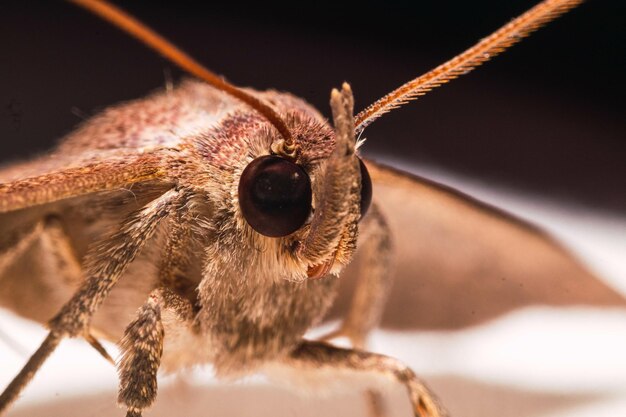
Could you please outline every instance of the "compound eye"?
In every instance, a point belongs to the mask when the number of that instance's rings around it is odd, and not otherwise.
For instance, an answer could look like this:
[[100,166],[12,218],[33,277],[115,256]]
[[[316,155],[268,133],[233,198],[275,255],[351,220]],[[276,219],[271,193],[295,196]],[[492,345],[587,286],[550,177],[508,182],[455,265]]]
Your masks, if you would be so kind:
[[372,184],[370,176],[368,171],[364,163],[359,159],[361,178],[361,189],[360,210],[360,214],[362,219],[367,212],[371,204],[372,198]]
[[241,176],[238,189],[239,203],[243,216],[251,227],[260,234],[270,237],[281,237],[286,236],[298,230],[306,221],[311,211],[312,193],[310,178],[304,170],[296,164],[278,156],[263,156],[253,160],[244,170]]

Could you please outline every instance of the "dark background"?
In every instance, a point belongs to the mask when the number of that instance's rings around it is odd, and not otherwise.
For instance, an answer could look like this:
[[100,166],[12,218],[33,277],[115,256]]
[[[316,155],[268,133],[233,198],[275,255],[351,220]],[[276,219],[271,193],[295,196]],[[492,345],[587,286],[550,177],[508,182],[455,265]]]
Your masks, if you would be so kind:
[[[623,1],[589,1],[479,69],[382,118],[366,130],[366,155],[387,155],[430,164],[520,189],[563,199],[567,202],[623,213],[626,209],[626,116],[625,107],[626,8]],[[238,85],[289,91],[312,102],[327,116],[330,89],[345,80],[352,84],[359,110],[402,83],[452,57],[534,4],[531,0],[510,2],[477,0],[469,2],[364,2],[339,6],[329,2],[283,7],[264,4],[246,5],[235,1],[200,5],[193,2],[135,1],[118,3],[177,43],[210,68]],[[165,71],[178,80],[182,74],[166,61],[117,30],[72,5],[61,2],[2,2],[0,11],[0,161],[9,161],[47,150],[82,119],[111,104],[141,96],[164,85]]]

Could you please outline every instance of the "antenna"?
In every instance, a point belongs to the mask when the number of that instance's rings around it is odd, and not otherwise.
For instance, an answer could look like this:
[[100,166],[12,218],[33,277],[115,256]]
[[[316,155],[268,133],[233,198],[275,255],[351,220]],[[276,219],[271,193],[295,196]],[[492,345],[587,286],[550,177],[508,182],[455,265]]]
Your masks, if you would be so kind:
[[355,116],[355,128],[357,135],[376,119],[388,112],[412,100],[424,95],[431,90],[469,72],[476,67],[502,52],[545,24],[558,17],[584,1],[582,0],[545,0],[479,42],[477,44],[425,74],[406,83],[383,97],[366,108]]
[[292,136],[284,121],[275,110],[253,95],[249,94],[229,83],[219,76],[210,71],[166,39],[121,9],[103,0],[67,0],[86,9],[124,31],[143,43],[186,71],[222,91],[244,102],[265,117],[278,131],[283,139],[272,149],[292,159],[296,156],[296,146]]

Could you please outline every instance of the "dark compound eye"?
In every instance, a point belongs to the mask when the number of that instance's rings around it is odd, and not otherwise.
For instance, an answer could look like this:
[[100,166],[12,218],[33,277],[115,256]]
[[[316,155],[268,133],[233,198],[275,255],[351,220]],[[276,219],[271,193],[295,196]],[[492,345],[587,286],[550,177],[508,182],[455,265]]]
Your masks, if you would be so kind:
[[270,237],[280,237],[289,235],[299,229],[306,221],[311,211],[312,193],[310,179],[306,172],[299,166],[283,158],[275,156],[264,156],[255,159],[245,168],[241,176],[238,189],[239,203],[243,216],[252,228],[263,235]]
[[372,184],[370,176],[366,167],[360,158],[359,160],[361,177],[361,190],[360,209],[361,219],[366,214],[370,206],[372,198]]

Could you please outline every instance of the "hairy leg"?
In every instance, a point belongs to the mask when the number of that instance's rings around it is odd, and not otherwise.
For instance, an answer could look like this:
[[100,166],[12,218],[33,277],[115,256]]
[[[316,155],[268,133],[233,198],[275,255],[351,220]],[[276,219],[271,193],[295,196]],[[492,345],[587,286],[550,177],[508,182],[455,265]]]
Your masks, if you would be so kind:
[[193,318],[193,309],[189,301],[178,294],[185,291],[184,274],[189,263],[189,256],[185,246],[191,236],[190,221],[191,213],[186,207],[185,201],[181,201],[180,209],[176,210],[169,219],[170,225],[166,244],[159,270],[159,288],[153,291],[146,302],[139,310],[136,318],[126,329],[120,344],[122,358],[118,366],[120,381],[118,403],[127,408],[127,417],[141,417],[143,410],[150,407],[156,398],[157,392],[157,375],[163,350],[164,328],[161,319],[161,311],[169,308],[181,321],[181,325]]
[[286,360],[288,364],[298,368],[308,368],[313,371],[323,369],[350,370],[360,372],[370,372],[388,377],[401,383],[406,387],[415,417],[443,417],[448,416],[446,412],[423,382],[419,380],[412,370],[398,360],[378,354],[352,349],[339,348],[322,342],[308,341],[303,341]]
[[[26,232],[20,234],[16,244],[7,248],[0,256],[0,276],[16,261],[26,262],[20,257],[35,244],[39,244],[41,248],[38,255],[40,257],[39,261],[44,268],[43,280],[53,280],[49,285],[76,288],[82,283],[83,277],[81,263],[74,249],[71,239],[66,232],[62,224],[55,215],[49,215],[44,219],[37,222]],[[111,363],[115,363],[103,347],[87,330],[84,335],[85,340],[93,347],[107,360]]]
[[118,397],[118,403],[127,408],[127,417],[141,417],[143,410],[151,406],[157,396],[157,375],[163,350],[164,330],[161,318],[161,311],[167,308],[175,312],[181,321],[188,321],[191,317],[191,307],[188,301],[181,298],[168,289],[159,288],[151,293],[147,301],[138,311],[136,319],[127,327],[120,343],[122,358],[118,366],[120,385]]
[[136,319],[129,324],[120,343],[122,357],[118,367],[120,382],[118,398],[118,403],[127,408],[127,417],[140,417],[143,409],[149,407],[155,399],[157,391],[157,373],[160,363],[163,347],[164,330],[161,320],[162,299],[158,293],[154,292],[150,296],[145,304],[139,309]]
[[[74,287],[78,287],[84,281],[81,263],[73,246],[71,239],[56,216],[48,216],[44,221],[44,227],[38,241],[42,247],[41,255],[47,258],[45,264],[48,276],[64,281],[65,284]],[[84,339],[105,359],[112,364],[115,363],[113,359],[95,337],[90,333],[88,328],[85,328],[83,335]]]
[[128,217],[122,224],[119,230],[99,244],[87,255],[85,273],[86,279],[74,296],[64,305],[59,313],[49,323],[50,332],[44,341],[27,363],[0,396],[0,413],[7,409],[57,346],[63,337],[73,337],[84,334],[94,313],[115,285],[127,266],[136,256],[145,243],[153,234],[159,221],[170,213],[177,204],[180,198],[179,192],[171,189]]
[[167,239],[163,253],[163,257],[159,269],[159,287],[168,288],[177,293],[191,296],[195,295],[195,285],[190,285],[186,278],[190,262],[190,256],[193,246],[193,233],[192,226],[197,221],[189,207],[191,203],[189,198],[184,198],[180,205],[180,209],[176,210],[168,220],[169,224]]

